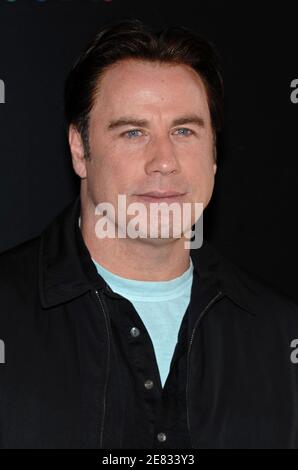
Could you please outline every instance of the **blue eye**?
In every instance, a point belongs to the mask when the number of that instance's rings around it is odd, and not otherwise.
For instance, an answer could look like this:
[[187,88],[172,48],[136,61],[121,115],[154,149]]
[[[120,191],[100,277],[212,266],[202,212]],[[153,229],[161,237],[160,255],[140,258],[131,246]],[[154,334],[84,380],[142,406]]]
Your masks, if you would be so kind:
[[132,138],[137,137],[136,133],[138,132],[142,132],[138,129],[131,129],[133,130],[129,130],[123,134],[128,136],[128,138]]
[[187,128],[179,128],[178,131],[187,131],[191,133],[189,134],[187,134],[178,132],[180,136],[181,135],[185,135],[184,136],[193,134],[193,131]]

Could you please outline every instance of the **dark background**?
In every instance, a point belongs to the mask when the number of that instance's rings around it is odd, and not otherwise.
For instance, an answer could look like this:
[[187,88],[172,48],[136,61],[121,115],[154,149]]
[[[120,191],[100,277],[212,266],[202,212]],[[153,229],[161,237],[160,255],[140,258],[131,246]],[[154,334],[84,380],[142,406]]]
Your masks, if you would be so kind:
[[0,77],[5,83],[5,104],[0,104],[0,215],[1,219],[0,252],[37,235],[78,194],[80,181],[74,173],[66,144],[63,109],[63,88],[65,77],[72,64],[101,23],[112,19],[134,16],[157,26],[180,25],[191,27],[207,37],[216,47],[222,59],[226,92],[225,109],[225,126],[218,150],[218,169],[213,197],[204,214],[204,237],[211,241],[223,254],[239,265],[278,288],[298,302],[298,294],[296,270],[298,259],[296,244],[298,233],[296,221],[297,181],[297,127],[298,105],[291,102],[291,81],[298,78],[297,32],[298,11],[293,2],[272,4],[260,7],[260,3],[240,2],[236,6],[226,2],[187,1],[179,2],[163,1],[103,0],[95,1],[55,0],[49,1],[19,0],[12,2],[0,0]]

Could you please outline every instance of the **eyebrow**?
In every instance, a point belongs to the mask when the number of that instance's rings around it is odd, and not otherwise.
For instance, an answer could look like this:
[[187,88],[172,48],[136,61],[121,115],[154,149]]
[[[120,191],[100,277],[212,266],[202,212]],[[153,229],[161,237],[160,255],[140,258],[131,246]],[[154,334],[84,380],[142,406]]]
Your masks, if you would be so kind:
[[[110,122],[107,128],[109,130],[113,130],[125,126],[129,125],[139,127],[149,127],[150,125],[149,121],[144,119],[138,119],[132,116],[123,116],[118,119],[110,121]],[[194,114],[187,115],[181,116],[177,118],[172,121],[172,126],[182,125],[187,124],[195,124],[203,129],[205,126],[205,122],[203,118],[198,115]]]

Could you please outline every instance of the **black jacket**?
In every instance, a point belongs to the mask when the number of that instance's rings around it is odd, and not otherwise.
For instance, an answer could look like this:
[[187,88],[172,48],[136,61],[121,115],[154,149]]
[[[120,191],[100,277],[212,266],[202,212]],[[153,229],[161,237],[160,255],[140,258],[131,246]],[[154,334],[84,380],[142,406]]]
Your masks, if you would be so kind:
[[39,236],[0,254],[0,337],[5,343],[5,363],[0,364],[0,448],[161,448],[226,448],[298,448],[298,366],[293,359],[292,341],[298,337],[298,307],[289,299],[223,257],[206,241],[200,249],[191,249],[194,271],[190,303],[183,318],[168,378],[162,389],[152,342],[141,319],[129,301],[113,291],[98,274],[82,237],[78,223],[80,200],[79,195]]

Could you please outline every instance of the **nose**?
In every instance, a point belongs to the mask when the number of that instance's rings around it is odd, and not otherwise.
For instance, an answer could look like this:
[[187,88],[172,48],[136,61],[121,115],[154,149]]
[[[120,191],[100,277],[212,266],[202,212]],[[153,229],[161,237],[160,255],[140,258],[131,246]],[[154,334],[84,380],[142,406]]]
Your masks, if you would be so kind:
[[155,143],[151,142],[148,157],[146,161],[145,168],[146,173],[150,175],[153,173],[160,173],[163,175],[180,172],[180,165],[175,153],[175,150],[169,136],[164,136],[155,139]]

